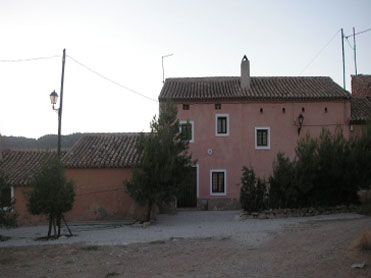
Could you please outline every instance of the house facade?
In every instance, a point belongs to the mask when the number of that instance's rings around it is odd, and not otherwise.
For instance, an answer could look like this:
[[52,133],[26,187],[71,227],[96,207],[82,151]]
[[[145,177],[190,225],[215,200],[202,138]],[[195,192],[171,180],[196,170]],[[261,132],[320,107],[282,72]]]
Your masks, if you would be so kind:
[[338,127],[342,128],[346,139],[350,136],[349,123],[351,119],[351,95],[328,77],[251,77],[249,61],[245,56],[241,63],[241,76],[237,77],[177,78],[167,79],[161,91],[159,98],[160,102],[165,102],[170,99],[177,105],[178,115],[182,130],[189,131],[190,148],[193,158],[197,160],[197,176],[195,182],[198,207],[210,209],[226,209],[239,207],[240,182],[243,166],[252,167],[259,177],[268,178],[272,171],[272,165],[278,152],[282,152],[294,159],[296,145],[299,138],[308,134],[312,136],[318,136],[323,128],[327,128],[333,131]]

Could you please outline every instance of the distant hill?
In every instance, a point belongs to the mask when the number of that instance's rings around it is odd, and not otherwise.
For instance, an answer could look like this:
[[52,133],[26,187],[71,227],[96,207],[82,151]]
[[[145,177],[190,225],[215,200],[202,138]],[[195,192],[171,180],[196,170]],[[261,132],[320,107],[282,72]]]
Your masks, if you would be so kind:
[[[57,149],[58,135],[45,135],[37,139],[24,137],[6,136],[1,136],[1,148],[4,149]],[[71,148],[82,135],[82,133],[75,133],[70,135],[62,135],[61,141],[61,145],[62,149],[66,149]]]

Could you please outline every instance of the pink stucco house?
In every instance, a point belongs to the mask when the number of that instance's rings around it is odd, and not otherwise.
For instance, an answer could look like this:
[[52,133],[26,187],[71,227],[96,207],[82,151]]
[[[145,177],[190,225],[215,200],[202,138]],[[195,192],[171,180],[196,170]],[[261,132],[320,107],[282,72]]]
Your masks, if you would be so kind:
[[258,176],[268,178],[272,171],[272,164],[278,152],[283,152],[291,158],[295,156],[295,149],[298,139],[308,133],[313,136],[318,136],[323,128],[327,128],[333,131],[337,126],[343,127],[345,138],[349,138],[351,132],[349,124],[351,120],[351,94],[342,88],[329,77],[250,77],[250,63],[245,55],[241,63],[241,76],[233,77],[179,78],[170,78],[166,80],[159,96],[159,101],[164,102],[170,99],[174,101],[178,109],[178,117],[183,131],[189,130],[190,151],[197,162],[195,169],[194,193],[199,207],[210,209],[220,209],[237,208],[239,204],[241,169],[244,166],[252,167]]

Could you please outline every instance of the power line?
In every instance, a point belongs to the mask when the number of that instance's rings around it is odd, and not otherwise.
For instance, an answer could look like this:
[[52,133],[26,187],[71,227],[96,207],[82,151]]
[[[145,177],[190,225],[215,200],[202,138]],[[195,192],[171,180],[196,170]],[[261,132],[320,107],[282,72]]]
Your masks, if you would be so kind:
[[[354,35],[355,35],[357,35],[371,31],[371,28],[355,33]],[[343,36],[347,39],[352,36],[353,36],[353,35],[352,33],[351,35],[345,36]]]
[[86,69],[100,77],[116,85],[135,94],[148,99],[149,100],[156,102],[158,102],[158,100],[151,98],[141,93],[130,88],[115,81],[101,74],[89,67],[82,63],[78,61],[74,58],[68,55],[66,56],[72,60],[72,61]]
[[54,56],[37,57],[22,59],[0,59],[0,62],[9,63],[25,62],[29,62],[33,61],[42,60],[51,59],[61,57],[60,55],[52,55]]
[[315,61],[322,52],[326,49],[329,44],[333,41],[340,31],[340,28],[331,38],[325,45],[314,57],[304,68],[299,74],[300,75]]

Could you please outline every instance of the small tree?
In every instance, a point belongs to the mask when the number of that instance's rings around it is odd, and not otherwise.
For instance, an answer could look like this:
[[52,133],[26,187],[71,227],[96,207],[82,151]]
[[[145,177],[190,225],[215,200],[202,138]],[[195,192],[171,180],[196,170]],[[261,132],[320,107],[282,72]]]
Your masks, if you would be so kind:
[[5,174],[0,170],[0,227],[12,227],[16,226],[17,214],[13,211],[13,207],[15,202],[13,198],[12,200],[11,193],[11,187]]
[[258,211],[262,210],[266,208],[266,199],[267,195],[266,186],[266,182],[260,178],[256,178],[255,174],[253,169],[250,169],[246,167],[243,167],[242,172],[242,176],[241,180],[242,184],[240,191],[240,202],[243,209],[250,212]]
[[160,106],[161,111],[158,121],[155,116],[150,125],[152,131],[148,134],[141,134],[139,138],[136,146],[138,154],[142,157],[140,165],[133,170],[133,175],[132,180],[124,183],[129,193],[133,199],[142,205],[147,205],[147,212],[146,219],[150,220],[151,211],[154,204],[164,202],[168,202],[172,200],[186,183],[191,175],[191,167],[193,163],[191,157],[187,152],[188,148],[188,141],[182,140],[179,131],[179,123],[177,120],[177,111],[176,106],[172,103],[165,103]]
[[[27,205],[29,212],[33,215],[46,215],[49,219],[49,224],[48,237],[51,236],[52,225],[54,229],[54,236],[60,237],[61,221],[64,213],[72,209],[75,195],[74,190],[74,186],[72,181],[67,181],[65,175],[65,171],[59,159],[60,158],[51,158],[46,156],[44,160],[44,164],[40,172],[36,174],[32,183],[32,190],[29,192]],[[57,227],[59,231],[55,231]]]
[[270,206],[273,208],[286,208],[293,207],[297,206],[297,201],[299,196],[297,187],[295,183],[295,164],[287,157],[283,153],[279,152],[273,164],[273,173],[271,177],[270,175],[269,182],[270,186],[269,190],[269,194]]

